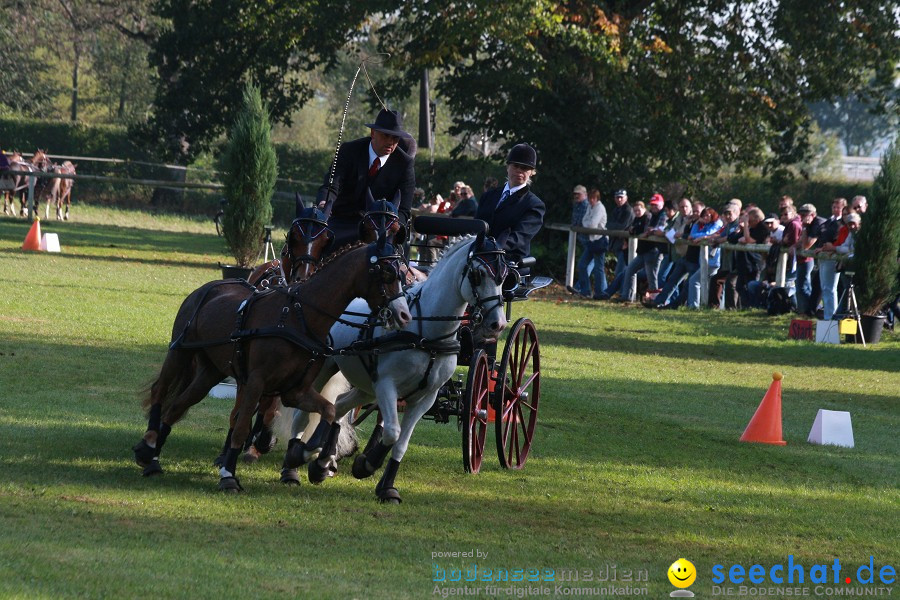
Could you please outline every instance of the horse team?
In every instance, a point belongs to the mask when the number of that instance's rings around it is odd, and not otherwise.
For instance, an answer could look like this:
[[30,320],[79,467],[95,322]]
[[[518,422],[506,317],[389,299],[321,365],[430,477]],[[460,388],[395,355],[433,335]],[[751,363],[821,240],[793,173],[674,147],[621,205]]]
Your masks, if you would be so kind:
[[[371,476],[390,458],[375,491],[380,502],[400,502],[394,480],[416,422],[434,403],[438,390],[455,369],[459,345],[456,334],[464,321],[472,324],[474,336],[493,342],[506,325],[501,289],[507,271],[504,253],[484,233],[461,241],[447,251],[426,279],[404,289],[406,265],[392,243],[392,220],[382,211],[364,222],[377,230],[362,233],[364,242],[334,251],[323,261],[332,237],[320,212],[308,208],[309,213],[294,221],[280,260],[248,281],[228,280],[209,282],[188,296],[176,315],[169,352],[144,404],[148,418],[148,429],[132,451],[145,476],[162,472],[158,458],[172,427],[226,375],[233,375],[239,384],[226,442],[218,460],[221,491],[242,491],[236,475],[239,452],[253,443],[261,453],[270,449],[272,415],[278,403],[299,410],[282,466],[281,482],[298,484],[297,466],[308,465],[310,482],[319,483],[334,474],[340,453],[341,417],[356,407],[376,401],[383,419],[363,453],[354,462],[352,474],[359,479]],[[345,383],[332,386],[344,393],[326,397],[335,377]],[[402,424],[396,409],[400,398],[407,404]],[[303,431],[311,412],[321,419]],[[262,426],[255,434],[251,424],[255,415]]]
[[[17,197],[20,203],[19,216],[28,217],[27,192],[30,177],[29,173],[42,173],[62,175],[76,175],[76,165],[67,160],[58,164],[53,162],[46,152],[39,149],[34,154],[31,161],[26,161],[20,153],[16,152],[8,157],[11,173],[0,172],[0,187],[4,200],[4,215],[15,215],[14,201]],[[73,180],[69,178],[55,177],[39,177],[35,179],[34,200],[36,211],[42,201],[46,201],[45,218],[49,218],[51,203],[56,206],[56,220],[68,220],[70,211]]]

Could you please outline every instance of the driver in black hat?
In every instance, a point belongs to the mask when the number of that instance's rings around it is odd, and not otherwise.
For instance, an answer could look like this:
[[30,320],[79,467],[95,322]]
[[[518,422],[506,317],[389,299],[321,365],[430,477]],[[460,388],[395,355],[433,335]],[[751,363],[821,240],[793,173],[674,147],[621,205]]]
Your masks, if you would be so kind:
[[488,190],[482,197],[475,217],[489,223],[490,233],[512,261],[517,262],[530,254],[530,243],[532,239],[542,227],[545,210],[545,205],[529,188],[530,179],[536,172],[537,153],[529,144],[521,143],[511,149],[506,159],[508,182],[503,186]]
[[415,188],[414,159],[402,148],[408,148],[412,137],[403,130],[402,118],[397,112],[381,109],[374,123],[368,124],[371,135],[341,144],[338,152],[333,183],[330,190],[328,184],[328,176],[317,197],[317,202],[326,202],[326,214],[331,214],[327,222],[335,235],[334,248],[358,240],[360,221],[367,208],[367,189],[375,200],[383,199],[394,202],[397,206],[402,230],[398,235],[404,242]]

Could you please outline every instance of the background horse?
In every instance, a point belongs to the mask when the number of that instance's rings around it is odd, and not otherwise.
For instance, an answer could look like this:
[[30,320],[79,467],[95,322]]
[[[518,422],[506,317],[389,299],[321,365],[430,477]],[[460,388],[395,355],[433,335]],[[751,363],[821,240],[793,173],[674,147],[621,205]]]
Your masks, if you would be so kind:
[[[41,201],[46,201],[45,218],[49,218],[50,201],[58,203],[60,184],[60,179],[56,178],[42,178],[36,179],[34,190],[34,204],[36,212]],[[58,165],[54,164],[47,153],[41,149],[37,149],[33,155],[31,163],[38,170],[44,173],[54,173]],[[58,209],[57,214],[57,219],[61,218]]]
[[[71,195],[74,179],[60,178],[55,180],[57,182],[55,198],[56,202],[56,220],[68,220],[71,203]],[[76,165],[67,160],[60,165],[54,166],[53,172],[59,174],[72,175],[76,175]],[[47,201],[46,217],[49,218],[50,197]],[[64,217],[61,213],[62,205],[65,204],[65,212]]]
[[[334,419],[334,406],[310,388],[328,351],[325,337],[341,311],[353,298],[361,297],[375,310],[389,306],[393,313],[388,317],[401,327],[410,320],[409,310],[400,288],[399,258],[389,244],[351,247],[337,254],[305,283],[286,288],[273,288],[247,298],[248,283],[235,280],[210,282],[189,295],[180,308],[173,327],[173,340],[158,377],[144,402],[149,415],[147,432],[134,448],[135,459],[147,475],[160,472],[159,455],[173,425],[216,384],[232,371],[237,379],[239,412],[225,464],[220,470],[220,489],[234,491],[242,489],[236,477],[237,457],[249,433],[251,419],[262,397],[280,394],[285,405],[320,413],[324,419],[317,437],[320,444]],[[240,315],[236,330],[232,325],[235,313]]]
[[[355,344],[362,352],[359,356],[336,355],[328,359],[316,382],[319,387],[339,370],[355,388],[338,397],[335,408],[337,420],[352,409],[377,400],[384,424],[381,441],[357,457],[352,472],[358,478],[370,477],[382,464],[387,453],[391,451],[391,459],[375,490],[380,501],[399,502],[400,496],[393,483],[416,424],[434,403],[438,390],[452,375],[456,367],[459,348],[457,333],[467,306],[472,307],[468,318],[476,327],[475,333],[481,343],[495,341],[506,324],[502,294],[502,284],[508,273],[503,251],[499,249],[493,239],[480,235],[476,238],[467,238],[450,247],[434,268],[427,280],[412,287],[406,294],[414,316],[403,332]],[[336,468],[334,455],[329,455],[330,438],[318,459],[310,464],[310,480],[315,483],[324,479],[328,471]],[[353,347],[359,333],[353,328],[339,321],[330,332],[336,348]],[[299,455],[288,449],[281,479],[296,477]],[[301,432],[306,425],[306,415],[299,411],[295,417],[293,433]],[[407,402],[401,426],[399,421],[397,403],[400,398]],[[365,353],[367,349],[379,348],[379,354]],[[338,427],[332,428],[331,438],[339,433]],[[375,336],[381,336],[383,331],[376,329]],[[349,310],[354,310],[356,303],[351,303]],[[351,322],[359,318],[346,316]]]
[[[23,217],[27,216],[27,199],[28,179],[27,175],[21,174],[11,174],[6,176],[7,180],[12,182],[12,190],[4,190],[4,214],[15,214],[13,202],[17,196],[20,202],[20,208],[19,215]],[[34,172],[38,170],[34,165],[23,160],[22,155],[18,152],[14,152],[9,158],[10,170],[21,172]]]

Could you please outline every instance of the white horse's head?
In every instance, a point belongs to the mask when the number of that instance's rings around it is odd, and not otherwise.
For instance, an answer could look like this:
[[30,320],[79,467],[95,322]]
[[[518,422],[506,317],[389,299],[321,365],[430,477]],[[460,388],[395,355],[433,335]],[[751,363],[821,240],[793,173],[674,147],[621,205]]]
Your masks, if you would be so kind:
[[479,234],[469,247],[466,265],[460,291],[470,307],[470,318],[476,343],[495,342],[507,324],[503,296],[503,288],[508,279],[515,276],[509,269],[504,252],[493,238]]

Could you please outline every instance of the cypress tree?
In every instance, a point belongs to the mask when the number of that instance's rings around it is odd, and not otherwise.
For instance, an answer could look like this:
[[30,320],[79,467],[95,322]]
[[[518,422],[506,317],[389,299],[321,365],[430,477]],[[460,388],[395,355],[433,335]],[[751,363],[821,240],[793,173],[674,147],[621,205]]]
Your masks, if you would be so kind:
[[898,252],[900,248],[900,139],[898,139],[882,157],[882,168],[873,185],[873,195],[868,210],[862,217],[862,223],[855,242],[855,253],[856,279],[860,312],[864,314],[874,315],[879,313],[888,301],[893,299],[898,290]]
[[221,163],[227,203],[224,210],[223,226],[226,242],[239,267],[250,267],[259,255],[264,236],[264,227],[270,223],[272,216],[271,200],[277,175],[277,159],[271,136],[271,126],[267,109],[263,102],[259,89],[248,82],[244,90],[241,108],[231,129]]

